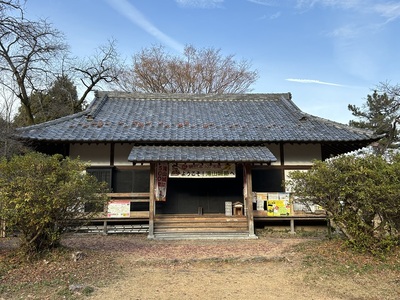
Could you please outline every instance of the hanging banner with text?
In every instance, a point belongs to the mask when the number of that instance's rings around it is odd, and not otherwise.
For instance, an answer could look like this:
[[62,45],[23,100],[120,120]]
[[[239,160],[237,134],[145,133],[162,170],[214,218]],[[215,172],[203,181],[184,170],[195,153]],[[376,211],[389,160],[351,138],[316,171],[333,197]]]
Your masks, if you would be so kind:
[[171,163],[169,169],[169,177],[174,178],[236,178],[235,163]]
[[155,197],[156,201],[166,201],[167,186],[168,172],[168,164],[166,163],[158,163],[156,164],[155,175]]

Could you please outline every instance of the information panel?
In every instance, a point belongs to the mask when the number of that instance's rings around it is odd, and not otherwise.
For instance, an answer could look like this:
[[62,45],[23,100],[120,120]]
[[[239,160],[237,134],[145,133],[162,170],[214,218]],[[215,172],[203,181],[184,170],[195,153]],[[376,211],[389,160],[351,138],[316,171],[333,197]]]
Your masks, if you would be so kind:
[[130,217],[130,201],[128,200],[116,200],[114,201],[110,201],[108,204],[107,218],[123,218]]

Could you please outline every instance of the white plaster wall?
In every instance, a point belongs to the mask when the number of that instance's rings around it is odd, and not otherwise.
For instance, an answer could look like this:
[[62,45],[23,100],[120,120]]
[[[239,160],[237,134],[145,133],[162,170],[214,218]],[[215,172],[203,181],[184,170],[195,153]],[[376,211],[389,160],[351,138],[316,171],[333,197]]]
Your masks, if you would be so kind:
[[93,166],[110,166],[110,144],[98,144],[92,143],[90,144],[74,144],[70,145],[70,158],[76,158],[79,156],[82,161],[89,162]]
[[316,159],[320,161],[322,157],[320,144],[284,144],[284,165],[312,165],[312,161]]
[[129,144],[125,143],[127,144],[115,144],[114,149],[114,165],[117,166],[128,166],[126,165],[132,166],[132,162],[130,162],[128,161],[128,157],[132,148],[132,144]]

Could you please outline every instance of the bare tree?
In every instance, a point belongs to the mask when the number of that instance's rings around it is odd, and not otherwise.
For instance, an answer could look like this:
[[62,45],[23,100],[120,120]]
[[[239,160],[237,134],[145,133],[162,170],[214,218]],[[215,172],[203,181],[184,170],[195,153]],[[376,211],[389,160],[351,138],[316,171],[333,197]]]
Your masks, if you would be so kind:
[[14,94],[4,87],[4,86],[0,88],[0,150],[0,156],[4,157],[9,158],[14,154],[19,153],[23,150],[23,146],[19,142],[12,138],[14,131],[14,126],[12,121],[15,113],[17,104],[17,100]]
[[164,46],[155,46],[144,49],[139,53],[133,56],[133,67],[124,71],[118,79],[118,88],[127,91],[133,91],[165,93],[242,93],[250,90],[250,86],[255,82],[258,77],[258,72],[250,70],[251,65],[246,59],[239,62],[234,59],[234,55],[223,56],[220,50],[211,48],[199,50],[190,45],[185,47],[183,56],[173,56],[165,52]]
[[381,93],[385,93],[390,97],[394,98],[396,100],[398,107],[400,104],[400,85],[399,83],[395,84],[392,84],[388,81],[384,82],[382,82],[378,85],[378,89]]
[[32,21],[24,18],[23,8],[18,1],[2,1],[0,17],[0,71],[3,75],[1,84],[9,89],[19,99],[27,114],[30,123],[34,125],[34,117],[31,110],[30,96],[30,92],[42,89],[44,84],[49,78],[53,78],[53,66],[60,54],[67,50],[62,33],[52,27],[46,20]]
[[3,17],[6,13],[6,11],[14,9],[22,11],[21,10],[21,4],[19,0],[0,0],[0,17]]
[[94,88],[94,87],[103,82],[110,84],[116,82],[122,71],[122,66],[116,46],[116,41],[112,39],[107,44],[99,46],[93,55],[81,61],[77,66],[72,66],[72,71],[76,73],[75,77],[78,77],[85,88],[83,94],[75,104],[75,112],[80,110],[84,103],[88,95]]

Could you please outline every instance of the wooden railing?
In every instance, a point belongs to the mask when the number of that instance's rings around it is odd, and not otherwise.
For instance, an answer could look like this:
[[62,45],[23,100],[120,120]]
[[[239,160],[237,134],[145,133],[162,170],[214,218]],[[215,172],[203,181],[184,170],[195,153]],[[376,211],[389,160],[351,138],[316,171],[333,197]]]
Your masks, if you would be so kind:
[[[148,192],[146,193],[110,193],[106,195],[109,197],[110,201],[129,201],[135,203],[149,203],[149,194]],[[130,218],[149,218],[149,212],[148,210],[146,211],[131,211],[130,214]]]
[[[104,212],[96,214],[91,220],[82,225],[82,224],[75,225],[71,228],[79,232],[102,233],[106,234],[111,233],[139,233],[148,232],[149,228],[148,222],[149,216],[149,211],[130,211],[130,217],[107,217],[107,207]],[[149,193],[108,193],[109,201],[127,201],[135,203],[149,203]]]
[[149,202],[149,194],[148,192],[146,193],[108,193],[107,196],[112,200],[129,200],[132,202]]

